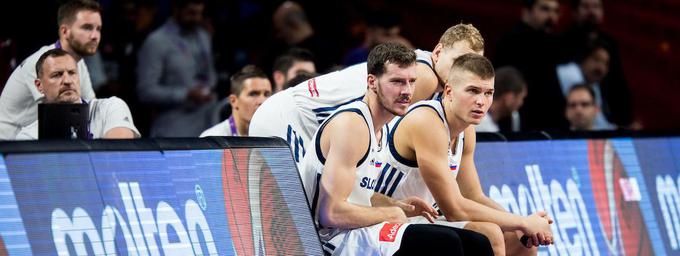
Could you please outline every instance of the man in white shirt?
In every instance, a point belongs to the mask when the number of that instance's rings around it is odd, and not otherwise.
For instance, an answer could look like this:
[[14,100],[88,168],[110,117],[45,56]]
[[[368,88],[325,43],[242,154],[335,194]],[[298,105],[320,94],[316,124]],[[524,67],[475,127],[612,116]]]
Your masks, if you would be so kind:
[[[75,58],[63,49],[51,49],[41,55],[36,64],[35,70],[38,77],[34,82],[37,91],[44,95],[44,104],[73,103],[88,104],[89,110],[88,130],[91,138],[123,139],[128,138],[137,138],[141,136],[133,123],[129,109],[123,101],[115,97],[104,99],[93,99],[88,101],[81,98],[79,76]],[[15,139],[19,140],[33,140],[38,139],[38,120],[22,128]]]
[[43,47],[23,61],[14,71],[6,83],[0,98],[0,140],[10,140],[15,138],[21,127],[26,126],[37,120],[37,105],[43,100],[43,96],[36,88],[34,82],[37,77],[35,70],[36,62],[41,55],[50,49],[59,48],[71,54],[77,62],[77,66],[83,99],[94,99],[95,97],[87,67],[81,57],[95,54],[100,40],[100,33],[102,24],[99,3],[89,0],[77,0],[68,2],[60,6],[58,11],[59,39],[56,43]]
[[231,91],[228,99],[231,106],[231,116],[226,120],[212,127],[201,133],[200,137],[215,136],[248,136],[248,130],[251,118],[257,109],[272,93],[272,86],[265,73],[257,67],[249,64],[230,77],[231,83]]

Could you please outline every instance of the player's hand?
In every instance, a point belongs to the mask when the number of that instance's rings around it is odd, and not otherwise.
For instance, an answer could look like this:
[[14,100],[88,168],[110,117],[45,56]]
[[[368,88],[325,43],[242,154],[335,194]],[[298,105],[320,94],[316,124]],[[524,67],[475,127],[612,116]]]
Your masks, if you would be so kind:
[[407,217],[422,216],[426,218],[429,222],[433,223],[437,215],[437,211],[430,205],[423,200],[417,197],[408,197],[397,202],[397,206],[401,208]]
[[544,211],[539,211],[529,216],[525,217],[524,223],[525,223],[522,231],[528,238],[527,243],[523,244],[528,248],[534,246],[544,245],[548,245],[553,243],[553,239],[552,232],[550,226],[551,220]]
[[399,207],[385,207],[387,219],[383,220],[391,223],[407,223],[408,219],[403,210]]

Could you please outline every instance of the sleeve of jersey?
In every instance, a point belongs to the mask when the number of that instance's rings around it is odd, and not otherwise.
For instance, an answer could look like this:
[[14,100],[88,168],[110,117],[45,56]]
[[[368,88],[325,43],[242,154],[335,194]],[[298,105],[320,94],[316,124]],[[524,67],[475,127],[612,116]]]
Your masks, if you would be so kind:
[[125,102],[119,98],[115,97],[108,98],[105,114],[106,113],[105,117],[106,121],[103,128],[104,134],[113,128],[122,127],[128,128],[132,130],[136,138],[142,137],[141,135],[135,126],[129,108]]

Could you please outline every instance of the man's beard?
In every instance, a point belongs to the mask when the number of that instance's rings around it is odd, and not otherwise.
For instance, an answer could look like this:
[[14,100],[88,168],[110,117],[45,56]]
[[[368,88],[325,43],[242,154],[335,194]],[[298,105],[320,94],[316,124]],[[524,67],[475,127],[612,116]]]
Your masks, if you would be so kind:
[[97,49],[98,43],[95,46],[93,51],[92,52],[88,51],[88,44],[92,46],[92,43],[88,43],[82,44],[76,40],[75,40],[73,36],[71,35],[67,40],[69,44],[76,55],[81,56],[90,56],[95,54]]
[[[397,116],[401,116],[405,114],[406,113],[398,113],[388,107],[389,106],[391,105],[387,100],[383,93],[382,92],[380,84],[378,82],[378,88],[377,92],[378,100],[382,107],[387,111],[393,115]],[[402,100],[400,99],[404,98],[408,96],[401,96],[401,94],[397,100]]]

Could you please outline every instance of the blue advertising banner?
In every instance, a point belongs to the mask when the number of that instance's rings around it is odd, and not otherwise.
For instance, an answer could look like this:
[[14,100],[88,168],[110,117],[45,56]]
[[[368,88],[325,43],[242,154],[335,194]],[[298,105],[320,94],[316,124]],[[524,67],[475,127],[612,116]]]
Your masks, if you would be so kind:
[[40,153],[30,154],[9,154],[0,159],[0,255],[268,255],[279,255],[283,253],[316,255],[322,253],[300,181],[289,151],[285,148],[246,150],[196,150],[154,151]]

